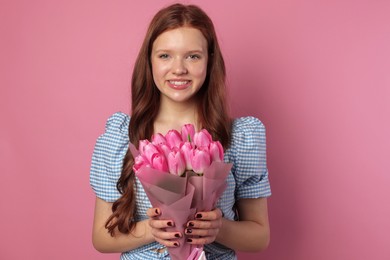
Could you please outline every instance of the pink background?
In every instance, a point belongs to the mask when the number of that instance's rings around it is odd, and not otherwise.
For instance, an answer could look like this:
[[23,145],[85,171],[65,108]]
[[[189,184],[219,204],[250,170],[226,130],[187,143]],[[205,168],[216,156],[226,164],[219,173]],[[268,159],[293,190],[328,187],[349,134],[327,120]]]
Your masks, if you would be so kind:
[[[196,3],[205,9],[214,20],[226,60],[233,116],[252,115],[260,117],[267,127],[269,168],[273,194],[269,201],[272,236],[269,250],[258,254],[239,254],[240,259],[305,260],[390,259],[390,137],[390,2],[377,0],[301,1],[297,0],[253,1],[225,1],[193,0],[186,3]],[[129,81],[134,60],[149,21],[156,10],[173,1],[106,1],[98,0],[45,1],[0,0],[0,119],[0,206],[0,259],[118,259],[118,254],[108,255],[97,253],[90,242],[94,195],[89,185],[90,158],[96,138],[103,132],[106,118],[115,111],[129,111]]]

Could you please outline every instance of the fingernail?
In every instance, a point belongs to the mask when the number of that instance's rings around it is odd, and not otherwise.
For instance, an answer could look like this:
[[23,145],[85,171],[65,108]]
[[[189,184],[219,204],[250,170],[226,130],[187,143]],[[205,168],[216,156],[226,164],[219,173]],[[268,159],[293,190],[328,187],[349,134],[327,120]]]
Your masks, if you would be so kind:
[[181,236],[178,232],[177,234],[176,232],[175,237],[180,238]]
[[192,242],[192,239],[188,238],[187,241],[188,242]]
[[194,223],[193,222],[189,222],[188,225],[190,227],[194,227]]
[[167,225],[172,227],[173,225],[173,223],[169,221],[168,223],[167,221]]
[[186,233],[191,234],[192,233],[192,229],[186,229]]
[[199,218],[197,219],[202,218],[202,214],[198,213],[197,215],[196,213],[196,218]]
[[176,241],[174,244],[175,247],[178,247],[179,245]]
[[155,209],[155,212],[158,216],[159,214],[159,210],[157,209]]

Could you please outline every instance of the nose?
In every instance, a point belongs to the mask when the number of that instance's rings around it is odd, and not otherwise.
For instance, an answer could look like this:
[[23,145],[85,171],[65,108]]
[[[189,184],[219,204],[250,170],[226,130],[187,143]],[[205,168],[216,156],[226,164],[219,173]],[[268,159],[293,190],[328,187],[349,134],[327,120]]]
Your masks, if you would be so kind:
[[175,59],[172,70],[173,72],[173,74],[178,75],[186,74],[187,73],[187,69],[183,60],[181,59]]

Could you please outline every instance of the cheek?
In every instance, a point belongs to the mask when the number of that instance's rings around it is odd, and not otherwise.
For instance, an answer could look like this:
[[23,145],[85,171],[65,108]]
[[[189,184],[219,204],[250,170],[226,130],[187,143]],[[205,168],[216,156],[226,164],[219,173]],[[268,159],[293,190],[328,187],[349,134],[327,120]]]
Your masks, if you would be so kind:
[[193,75],[197,77],[201,80],[203,81],[206,77],[207,73],[207,65],[203,65],[201,66],[197,66],[193,71]]
[[161,79],[165,74],[165,68],[162,64],[156,63],[152,63],[152,72],[155,83],[157,84],[157,81],[161,80]]

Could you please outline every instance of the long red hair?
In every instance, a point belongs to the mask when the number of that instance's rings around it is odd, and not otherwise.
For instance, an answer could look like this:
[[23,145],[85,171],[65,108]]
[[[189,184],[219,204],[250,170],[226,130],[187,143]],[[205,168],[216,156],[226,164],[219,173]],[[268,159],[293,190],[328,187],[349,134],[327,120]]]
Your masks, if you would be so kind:
[[[208,60],[207,75],[203,85],[197,94],[199,102],[198,109],[199,120],[202,127],[207,129],[212,135],[214,139],[219,140],[226,150],[229,144],[231,131],[231,122],[226,105],[225,66],[223,58],[212,21],[203,10],[194,5],[174,4],[161,10],[155,15],[150,24],[136,61],[132,76],[132,110],[129,131],[130,141],[137,147],[140,140],[150,138],[154,131],[153,126],[160,104],[160,94],[153,80],[151,61],[151,52],[153,44],[157,37],[165,31],[185,26],[191,27],[200,30],[208,42]],[[117,187],[122,196],[113,203],[112,209],[113,213],[106,222],[106,227],[113,237],[116,228],[123,233],[130,233],[135,225],[134,218],[136,209],[134,183],[135,176],[132,170],[133,160],[130,151],[127,151],[123,163],[122,173],[117,183]]]

